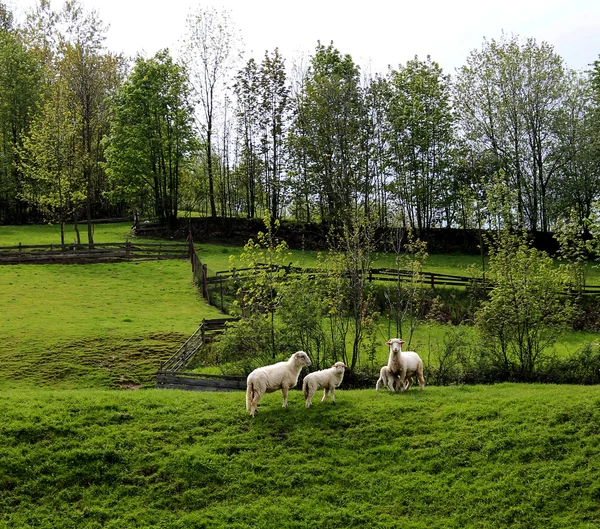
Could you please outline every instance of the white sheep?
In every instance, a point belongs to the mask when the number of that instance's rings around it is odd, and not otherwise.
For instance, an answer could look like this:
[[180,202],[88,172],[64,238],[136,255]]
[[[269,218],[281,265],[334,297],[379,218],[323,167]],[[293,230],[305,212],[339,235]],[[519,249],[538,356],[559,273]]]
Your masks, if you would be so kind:
[[309,409],[313,397],[319,389],[323,389],[324,393],[321,402],[324,402],[329,392],[331,392],[331,402],[335,404],[335,395],[334,397],[335,388],[341,384],[345,370],[348,366],[344,362],[338,361],[330,368],[308,374],[304,379],[303,384],[303,389],[305,400],[305,407]]
[[[392,373],[387,365],[381,368],[380,372],[380,376],[376,384],[376,391],[378,391],[382,386],[386,387],[392,391],[397,391],[400,387],[398,377]],[[408,389],[412,385],[413,381],[413,377],[411,375],[410,377],[406,377],[404,390]]]
[[246,403],[246,408],[253,418],[255,414],[260,400],[265,393],[270,393],[281,389],[283,396],[283,407],[287,408],[287,402],[288,390],[296,385],[300,372],[304,366],[310,366],[312,362],[306,352],[302,351],[298,351],[292,355],[288,361],[278,363],[258,368],[251,372],[247,378]]
[[384,386],[393,391],[397,391],[398,387],[397,385],[398,381],[398,377],[392,373],[387,365],[386,365],[381,368],[379,378],[376,384],[376,391],[379,391],[380,387]]
[[425,384],[423,373],[423,363],[418,354],[412,351],[402,351],[401,346],[406,342],[398,338],[393,338],[385,343],[390,347],[390,352],[388,362],[388,367],[391,374],[398,377],[396,388],[406,392],[413,384],[413,377],[416,376],[422,390]]

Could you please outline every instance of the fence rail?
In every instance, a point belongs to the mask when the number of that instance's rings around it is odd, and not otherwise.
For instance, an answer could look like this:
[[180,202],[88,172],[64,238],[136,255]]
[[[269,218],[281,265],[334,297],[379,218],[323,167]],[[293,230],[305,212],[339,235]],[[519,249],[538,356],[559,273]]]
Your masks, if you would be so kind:
[[[368,281],[401,282],[409,282],[418,278],[422,285],[432,288],[440,286],[467,287],[476,285],[482,288],[491,289],[494,284],[481,278],[431,272],[419,272],[418,276],[410,271],[385,268],[373,268],[368,271]],[[209,292],[209,286],[213,289],[222,288],[222,284],[237,279],[241,280],[255,274],[257,269],[261,270],[270,269],[277,272],[284,271],[286,275],[290,275],[303,273],[316,275],[322,275],[326,272],[313,268],[303,268],[287,266],[260,264],[256,267],[241,268],[230,271],[218,271],[212,276],[204,275],[202,279],[203,283],[203,289]],[[579,292],[588,295],[600,295],[600,285],[587,285]],[[565,293],[573,293],[574,289]]]
[[182,389],[200,391],[222,391],[245,390],[246,382],[244,377],[186,372],[182,371],[203,346],[214,341],[224,330],[228,322],[237,321],[237,318],[220,318],[218,319],[205,319],[198,328],[179,349],[176,353],[161,365],[156,374],[156,387],[160,389]]
[[246,389],[246,378],[228,375],[214,375],[193,373],[173,372],[168,372],[160,370],[157,372],[156,387],[160,389],[180,389],[196,391],[234,391]]
[[0,264],[34,264],[87,262],[129,260],[188,259],[190,250],[188,243],[164,242],[156,243],[127,241],[123,243],[66,244],[30,245],[0,246]]

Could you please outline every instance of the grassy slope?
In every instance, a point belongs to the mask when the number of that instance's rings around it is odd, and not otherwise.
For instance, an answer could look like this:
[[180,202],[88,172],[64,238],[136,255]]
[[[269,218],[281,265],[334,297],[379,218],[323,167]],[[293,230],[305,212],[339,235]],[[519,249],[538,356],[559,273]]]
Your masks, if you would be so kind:
[[[254,420],[246,416],[243,393],[193,393],[152,390],[129,392],[94,389],[62,390],[48,388],[108,388],[149,381],[158,361],[167,357],[211,309],[202,304],[191,284],[188,264],[179,261],[121,265],[0,267],[0,312],[5,320],[0,328],[0,510],[0,528],[201,528],[293,527],[468,528],[595,528],[600,526],[600,387],[551,386],[506,384],[484,387],[432,387],[403,394],[369,391],[338,391],[336,406],[314,399],[313,407],[305,411],[299,391],[291,392],[289,410],[281,410],[281,394],[265,395]],[[104,239],[98,226],[95,240],[111,242],[128,233],[126,226],[106,225],[110,231]],[[47,234],[29,230],[9,236],[30,235],[22,244],[48,243]],[[204,253],[227,261],[229,247],[208,245]],[[15,244],[5,237],[7,230],[0,226],[0,244]]]
[[289,410],[281,409],[281,393],[264,396],[255,420],[245,413],[242,393],[194,393],[154,390],[137,392],[75,391],[9,391],[0,393],[0,527],[85,528],[155,527],[172,528],[324,527],[331,528],[591,528],[600,526],[600,387],[586,387],[501,384],[487,387],[433,387],[401,394],[373,390],[338,391],[336,406],[315,400],[311,409],[304,410],[301,393],[292,391]]
[[[12,265],[0,267],[0,312],[4,320],[0,329],[0,366],[0,388],[31,385],[69,388],[76,387],[126,387],[154,383],[154,374],[160,363],[173,354],[205,318],[220,317],[218,311],[204,303],[193,284],[190,263],[185,261],[151,261],[153,262],[81,265]],[[0,244],[36,244],[57,242],[57,226],[12,227],[4,226],[0,228]],[[125,224],[106,224],[95,227],[96,242],[123,241],[129,235],[129,226]]]

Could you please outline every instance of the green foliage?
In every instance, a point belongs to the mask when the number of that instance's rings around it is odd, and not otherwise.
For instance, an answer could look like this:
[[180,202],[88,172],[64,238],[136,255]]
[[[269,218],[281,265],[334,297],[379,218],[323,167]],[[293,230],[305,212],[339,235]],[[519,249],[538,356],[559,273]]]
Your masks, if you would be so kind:
[[273,359],[276,355],[278,347],[276,342],[275,329],[275,312],[281,301],[283,293],[280,287],[286,274],[285,266],[289,261],[290,256],[286,242],[279,239],[274,235],[279,225],[278,219],[272,222],[268,213],[264,220],[267,232],[259,232],[255,241],[250,239],[244,247],[244,251],[239,255],[239,261],[247,266],[245,272],[240,278],[235,278],[235,257],[230,255],[230,269],[234,274],[237,290],[235,304],[239,306],[244,317],[261,317],[270,318],[271,326],[270,336],[271,336],[270,348]]
[[300,391],[291,391],[289,409],[282,410],[280,394],[265,395],[258,416],[250,420],[244,408],[244,393],[206,393],[171,391],[111,392],[101,391],[3,391],[0,397],[0,415],[4,418],[0,440],[0,524],[6,527],[62,529],[85,527],[241,528],[246,527],[433,528],[594,527],[600,524],[598,483],[600,403],[600,387],[501,384],[493,386],[433,388],[401,394],[370,390],[338,390],[335,406],[317,403],[306,411]]
[[325,326],[327,307],[324,290],[325,282],[321,276],[306,273],[290,279],[282,286],[283,291],[282,300],[277,312],[278,319],[281,323],[281,335],[285,337],[285,341],[290,344],[289,349],[296,347],[309,353],[315,369],[322,369],[334,363],[330,344],[327,339],[327,332]]
[[452,184],[449,172],[454,144],[453,117],[450,104],[450,77],[442,73],[442,68],[428,56],[425,62],[416,57],[397,70],[390,70],[387,80],[389,89],[387,115],[389,158],[396,177],[389,187],[401,205],[405,222],[419,230],[431,228],[447,207]]
[[[384,294],[386,301],[385,309],[389,316],[389,323],[394,323],[394,330],[388,325],[388,335],[405,339],[410,344],[413,334],[418,323],[420,314],[419,307],[424,295],[422,271],[429,256],[427,250],[427,244],[418,239],[410,229],[407,234],[407,242],[402,248],[399,243],[395,245],[395,258],[394,267],[399,273],[393,289],[385,287]],[[400,276],[400,272],[408,273],[408,279]],[[402,332],[408,328],[408,336],[403,337]]]
[[569,324],[573,315],[571,302],[564,294],[569,278],[561,268],[555,268],[551,259],[545,254],[529,247],[525,236],[504,231],[499,233],[490,250],[489,278],[492,285],[488,300],[483,303],[476,316],[476,324],[487,343],[487,349],[493,358],[493,362],[506,376],[531,377],[539,366],[544,351]]
[[107,171],[112,183],[111,197],[115,200],[126,200],[132,209],[141,208],[148,200],[152,201],[154,214],[164,223],[171,225],[177,217],[179,202],[179,174],[189,169],[192,155],[196,149],[196,140],[193,129],[193,116],[189,83],[184,69],[173,61],[167,50],[162,50],[150,59],[137,58],[135,66],[128,80],[122,84],[112,101],[111,131],[106,141]]
[[59,79],[51,87],[42,109],[40,118],[33,123],[29,136],[23,141],[23,149],[21,155],[23,160],[21,169],[26,175],[21,198],[37,208],[43,214],[46,221],[60,224],[62,228],[86,200],[86,183],[83,179],[81,156],[73,147],[78,134],[80,116],[71,112],[66,103],[68,88],[64,80]]
[[[252,270],[250,275],[244,277],[238,290],[238,303],[244,313],[255,313],[268,315],[274,312],[280,301],[276,286],[282,281],[286,272],[284,267],[290,264],[290,253],[286,242],[278,239],[275,234],[279,226],[279,220],[272,221],[269,214],[264,219],[267,232],[258,232],[256,240],[250,239],[245,245],[243,251],[239,256],[239,263]],[[230,259],[230,270],[235,271],[236,258],[231,254]]]
[[274,354],[272,350],[271,337],[271,324],[269,320],[262,316],[255,315],[229,324],[217,343],[213,346],[220,363],[227,366],[227,374],[234,374],[247,375],[254,369],[263,365],[273,363]]
[[485,39],[481,49],[472,51],[465,65],[458,72],[455,84],[455,108],[466,140],[475,152],[482,157],[492,156],[495,164],[505,173],[507,186],[516,192],[516,200],[513,204],[518,227],[547,231],[551,228],[553,196],[562,194],[563,161],[561,149],[568,143],[561,141],[569,112],[561,113],[562,104],[574,81],[574,76],[567,71],[563,61],[550,44],[543,42],[538,44],[534,38],[523,39],[503,34],[500,39]]
[[[31,123],[36,113],[42,90],[42,67],[33,54],[28,50],[17,33],[6,28],[6,31],[0,31],[0,143],[2,147],[0,157],[0,208],[6,218],[14,218],[21,208],[20,197],[23,185],[20,158],[23,141],[27,134]],[[12,13],[5,23],[12,21]],[[0,9],[4,14],[6,9]]]
[[319,43],[311,60],[310,68],[297,97],[294,116],[289,139],[289,145],[293,168],[292,173],[298,177],[294,179],[296,206],[298,211],[310,210],[310,195],[317,193],[320,197],[320,215],[323,220],[342,221],[349,209],[357,206],[361,179],[360,168],[360,137],[363,108],[362,96],[359,84],[359,69],[350,56],[341,54],[332,43],[326,46]]

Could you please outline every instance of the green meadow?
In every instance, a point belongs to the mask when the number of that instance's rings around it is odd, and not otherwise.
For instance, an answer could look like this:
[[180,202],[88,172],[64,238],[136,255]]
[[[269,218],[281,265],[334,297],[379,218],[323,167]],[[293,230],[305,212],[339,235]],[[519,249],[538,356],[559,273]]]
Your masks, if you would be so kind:
[[[0,267],[0,500],[0,529],[201,528],[499,528],[599,528],[600,522],[600,390],[598,386],[514,384],[434,387],[394,394],[386,390],[337,390],[335,406],[315,396],[311,409],[305,409],[301,391],[291,391],[288,409],[281,409],[281,392],[264,395],[254,420],[245,411],[243,392],[205,393],[153,389],[153,376],[160,363],[173,354],[204,319],[222,316],[198,295],[187,260],[85,265],[13,265]],[[0,227],[0,245],[59,243],[55,227]],[[448,330],[447,326],[425,324],[418,326],[413,343],[427,363]],[[199,244],[197,249],[212,270],[227,269],[229,254],[239,254],[240,248]],[[95,235],[99,243],[130,238],[129,225],[97,225]],[[572,332],[561,339],[556,351],[567,354],[598,335]],[[472,256],[440,258],[438,266],[451,262],[455,271]],[[297,251],[299,265],[309,266],[316,255]],[[380,358],[386,358],[386,324],[382,321]]]
[[591,529],[600,527],[600,389],[596,387],[503,384],[491,386],[429,387],[400,394],[371,390],[337,391],[337,404],[315,402],[305,410],[300,392],[291,392],[289,409],[281,409],[281,394],[265,395],[253,420],[244,412],[244,393],[200,393],[171,390],[116,391],[35,389],[0,391],[0,528],[234,528],[456,528],[570,528]]

